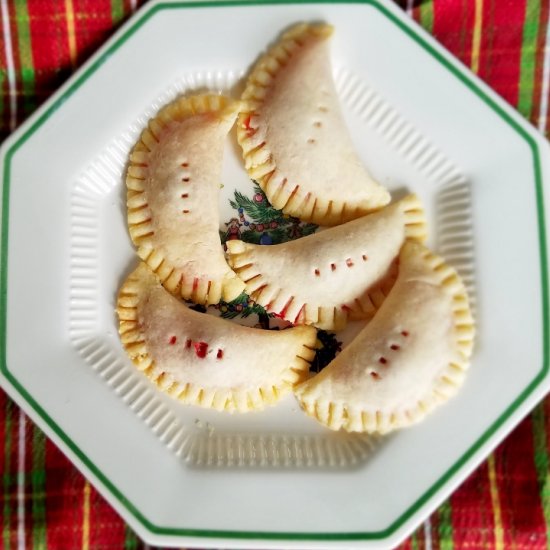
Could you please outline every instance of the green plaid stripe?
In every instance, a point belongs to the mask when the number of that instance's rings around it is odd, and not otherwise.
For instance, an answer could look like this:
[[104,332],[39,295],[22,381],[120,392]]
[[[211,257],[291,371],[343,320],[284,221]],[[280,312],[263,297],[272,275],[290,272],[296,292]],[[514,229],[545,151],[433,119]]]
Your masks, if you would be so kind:
[[125,531],[124,548],[127,550],[136,550],[138,547],[140,542],[138,538],[132,530],[126,525]]
[[124,0],[111,0],[111,14],[113,25],[117,24],[124,18],[125,14],[124,4]]
[[519,90],[518,109],[526,118],[531,118],[533,107],[533,95],[536,57],[536,48],[539,30],[540,4],[540,0],[527,0],[524,25],[523,30],[523,39],[521,51],[521,58]]
[[534,448],[534,461],[537,472],[542,509],[547,527],[546,532],[547,544],[550,549],[550,462],[548,452],[548,446],[546,427],[545,411],[544,409],[545,405],[543,402],[534,410],[532,416]]
[[44,435],[37,427],[33,426],[32,437],[32,457],[31,455],[32,468],[30,473],[32,493],[32,519],[33,529],[32,534],[33,544],[33,548],[40,549],[45,549],[47,546],[46,531],[46,497],[45,478],[46,474],[45,461],[45,453],[46,439]]
[[432,2],[425,2],[420,4],[419,9],[419,21],[423,28],[427,30],[429,33],[433,33],[434,15],[434,10]]
[[438,536],[441,550],[453,550],[454,545],[453,542],[453,532],[452,513],[452,509],[449,501],[444,502],[437,512],[438,516]]
[[22,87],[21,91],[23,98],[22,106],[24,115],[27,116],[36,108],[35,89],[35,74],[32,56],[32,48],[29,21],[29,16],[27,4],[27,0],[17,0],[14,5],[16,15],[18,40],[16,50],[19,54],[20,66],[20,75]]

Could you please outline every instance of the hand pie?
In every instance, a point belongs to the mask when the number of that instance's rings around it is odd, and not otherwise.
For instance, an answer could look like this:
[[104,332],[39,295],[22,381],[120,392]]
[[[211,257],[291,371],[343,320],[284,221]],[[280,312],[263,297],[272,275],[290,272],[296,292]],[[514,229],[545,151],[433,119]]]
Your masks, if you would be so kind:
[[135,365],[163,390],[176,398],[188,403],[221,410],[245,412],[274,403],[296,383],[303,380],[315,355],[316,331],[311,327],[297,327],[280,331],[263,330],[240,326],[216,317],[194,311],[164,290],[153,273],[143,262],[128,278],[119,292],[117,310],[120,322],[119,331],[123,345]]
[[375,182],[363,166],[355,151],[341,113],[332,77],[328,39],[334,29],[329,24],[311,25],[302,24],[292,28],[282,36],[281,40],[261,58],[249,76],[243,98],[245,106],[238,119],[237,134],[249,176],[259,183],[274,207],[302,220],[322,225],[336,225],[360,217],[389,203],[389,192]]
[[297,387],[296,394],[307,413],[335,431],[340,428],[351,431],[384,433],[419,421],[432,409],[452,396],[462,383],[473,345],[474,326],[465,289],[456,272],[435,255],[418,243],[408,242],[403,246],[399,259],[399,272],[395,285],[373,319],[359,334],[321,373]]
[[254,301],[294,324],[311,324],[326,330],[339,330],[345,326],[348,318],[370,318],[383,300],[392,283],[391,268],[405,239],[425,240],[426,227],[423,209],[416,196],[410,195],[402,200],[375,213],[291,242],[269,246],[248,244],[238,240],[227,241],[230,264],[246,284],[246,291]]
[[144,131],[131,153],[126,182],[129,231],[139,256],[156,272],[165,288],[174,294],[201,304],[217,304],[222,298],[229,302],[241,293],[244,285],[226,263],[219,236],[218,197],[225,137],[235,121],[240,104],[222,96],[203,95],[178,99],[163,108]]

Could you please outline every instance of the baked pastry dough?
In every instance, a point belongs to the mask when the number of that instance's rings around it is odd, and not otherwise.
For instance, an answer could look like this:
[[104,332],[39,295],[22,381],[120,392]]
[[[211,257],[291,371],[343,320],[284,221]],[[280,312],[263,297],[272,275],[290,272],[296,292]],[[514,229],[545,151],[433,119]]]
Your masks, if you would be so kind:
[[139,256],[157,273],[165,288],[174,294],[201,304],[216,304],[222,299],[229,301],[237,297],[245,287],[226,263],[219,236],[219,216],[217,208],[224,143],[227,134],[235,120],[240,104],[222,96],[200,95],[187,98],[179,98],[162,109],[149,123],[131,153],[126,181],[129,231]]
[[143,262],[128,278],[120,290],[117,305],[121,340],[128,354],[139,370],[143,371],[158,387],[174,397],[187,403],[221,410],[245,412],[274,403],[296,383],[303,380],[315,355],[316,331],[311,327],[297,327],[280,331],[272,331],[244,327],[213,316],[194,311],[163,289],[156,277]]
[[349,317],[356,319],[372,317],[396,278],[392,276],[392,263],[396,258],[405,239],[425,240],[426,234],[426,223],[421,203],[415,195],[410,195],[402,200],[372,214],[291,242],[269,246],[254,245],[235,240],[226,242],[230,264],[246,284],[246,291],[253,300],[284,319],[296,324],[311,324],[327,330],[339,330],[344,327]]
[[350,431],[385,433],[421,420],[430,410],[450,397],[462,383],[473,345],[474,326],[465,289],[454,269],[446,265],[443,260],[418,243],[408,242],[403,246],[399,259],[399,272],[395,285],[374,318],[344,350],[319,374],[296,388],[296,395],[307,413],[335,431],[340,428]]
[[245,105],[239,116],[237,127],[238,140],[242,148],[246,168],[251,178],[258,182],[275,208],[282,209],[286,214],[321,225],[336,225],[364,215],[389,203],[389,192],[375,182],[363,166],[355,151],[341,113],[332,77],[328,40],[333,31],[332,26],[324,24],[314,25],[300,24],[282,35],[282,39],[261,58],[250,74],[242,97]]

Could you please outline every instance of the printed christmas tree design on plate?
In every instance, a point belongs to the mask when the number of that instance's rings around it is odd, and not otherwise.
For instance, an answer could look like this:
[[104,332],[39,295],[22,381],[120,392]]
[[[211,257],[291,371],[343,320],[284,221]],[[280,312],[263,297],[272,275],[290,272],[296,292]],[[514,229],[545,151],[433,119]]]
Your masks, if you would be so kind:
[[[231,206],[237,214],[225,223],[226,231],[220,231],[220,237],[223,245],[229,240],[237,239],[256,244],[266,245],[277,244],[300,238],[312,234],[317,230],[318,226],[314,224],[304,223],[298,219],[286,215],[272,206],[257,183],[253,182],[254,186],[252,199],[238,191],[234,191],[234,199],[229,201]],[[266,329],[278,330],[289,324],[279,320],[272,314],[267,313],[265,309],[251,300],[247,294],[243,293],[231,302],[221,302],[213,307],[218,311],[220,316],[227,319],[246,318],[257,316],[256,326]],[[328,364],[341,349],[341,344],[334,334],[323,331],[318,331],[318,337],[323,347],[318,351],[312,370],[317,373]]]
[[[220,237],[223,245],[229,240],[239,239],[247,242],[265,245],[278,244],[299,238],[313,233],[318,229],[317,225],[304,223],[297,219],[287,216],[280,210],[275,209],[268,201],[266,196],[257,183],[254,182],[253,198],[248,197],[238,191],[234,191],[234,199],[229,201],[231,206],[236,212],[236,216],[225,223],[227,228],[226,232],[220,231]],[[265,329],[272,328],[269,321],[275,317],[266,312],[264,308],[251,300],[247,294],[243,293],[231,302],[221,302],[215,307],[223,318],[232,319],[238,316],[245,318],[254,315],[258,315],[258,325]]]
[[225,224],[227,228],[225,234],[221,232],[222,244],[228,240],[239,239],[249,243],[266,245],[277,244],[296,239],[314,233],[319,226],[313,224],[303,223],[299,219],[288,216],[281,211],[274,208],[269,202],[258,184],[254,181],[254,194],[251,199],[236,190],[234,194],[234,200],[230,200],[230,205],[236,212],[236,216],[232,218]]

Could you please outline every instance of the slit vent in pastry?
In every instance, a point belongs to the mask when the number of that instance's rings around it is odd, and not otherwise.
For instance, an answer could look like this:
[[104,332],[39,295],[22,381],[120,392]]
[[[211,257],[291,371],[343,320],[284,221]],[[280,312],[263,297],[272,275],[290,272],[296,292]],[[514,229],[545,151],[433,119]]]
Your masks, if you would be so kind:
[[342,352],[320,373],[296,388],[296,395],[306,412],[328,427],[335,430],[342,428],[348,431],[384,433],[410,425],[420,420],[435,407],[453,395],[462,384],[472,351],[475,329],[465,289],[457,273],[440,258],[418,243],[407,242],[400,253],[399,272],[395,285],[374,318]]
[[127,189],[128,227],[139,256],[158,276],[167,290],[174,294],[201,304],[216,304],[222,299],[229,301],[237,297],[245,287],[226,263],[219,236],[219,221],[218,204],[223,150],[226,137],[235,120],[240,104],[223,96],[200,95],[187,98],[179,98],[162,109],[149,123],[132,151],[126,179]]
[[341,330],[349,319],[368,319],[372,317],[383,301],[395,279],[395,270],[392,266],[404,241],[408,239],[423,241],[426,237],[426,223],[422,206],[416,195],[409,195],[400,201],[372,214],[291,242],[269,246],[255,245],[233,240],[227,242],[229,263],[246,284],[245,290],[251,298],[269,311],[294,324],[310,324],[326,330]]
[[258,182],[275,208],[281,209],[287,214],[315,224],[332,226],[360,217],[389,203],[390,194],[371,177],[356,154],[342,115],[333,81],[328,40],[333,30],[332,26],[303,24],[292,28],[258,62],[250,74],[243,96],[244,107],[237,122],[237,134],[249,176]]
[[120,289],[117,304],[120,338],[127,353],[138,369],[144,372],[161,390],[186,403],[219,410],[246,412],[261,409],[276,402],[297,383],[305,379],[317,345],[316,332],[312,327],[299,327],[278,331],[264,330],[241,326],[213,316],[196,312],[168,293],[160,284],[157,278],[143,262],[128,278]]

